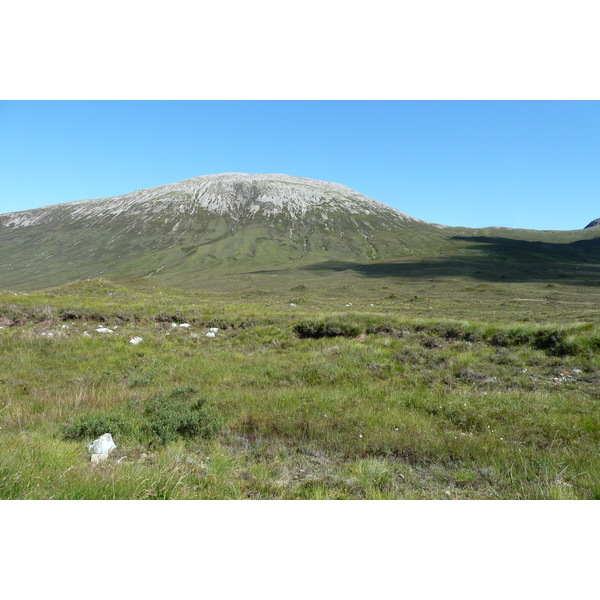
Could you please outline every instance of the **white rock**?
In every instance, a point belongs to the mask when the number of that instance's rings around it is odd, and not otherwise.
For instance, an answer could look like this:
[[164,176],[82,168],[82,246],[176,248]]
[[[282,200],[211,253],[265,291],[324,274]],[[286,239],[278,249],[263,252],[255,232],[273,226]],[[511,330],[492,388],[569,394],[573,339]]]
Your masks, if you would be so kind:
[[291,308],[292,307],[296,307],[297,305],[294,303],[290,303]]
[[143,341],[143,338],[137,336],[132,338],[129,341],[129,343],[136,345]]
[[110,433],[105,433],[87,446],[88,451],[92,454],[104,454],[108,455],[111,451],[117,448]]
[[91,463],[95,465],[107,459],[108,458],[108,454],[94,453],[96,454],[92,454],[91,459]]
[[215,333],[219,331],[219,328],[215,327],[213,327],[208,329],[209,332],[215,332]]
[[344,306],[349,307],[353,306],[352,305],[352,303],[348,303]]
[[213,332],[208,331],[210,332],[206,333],[206,337],[210,337],[214,338],[216,334]]
[[183,323],[178,326],[182,328],[186,328],[190,327],[190,324],[189,323]]
[[371,307],[374,307],[374,304],[370,304]]
[[95,331],[101,333],[113,333],[113,330],[109,329],[110,328],[102,327],[103,326],[96,328]]
[[171,323],[171,327],[174,328],[176,328],[178,325],[175,323]]

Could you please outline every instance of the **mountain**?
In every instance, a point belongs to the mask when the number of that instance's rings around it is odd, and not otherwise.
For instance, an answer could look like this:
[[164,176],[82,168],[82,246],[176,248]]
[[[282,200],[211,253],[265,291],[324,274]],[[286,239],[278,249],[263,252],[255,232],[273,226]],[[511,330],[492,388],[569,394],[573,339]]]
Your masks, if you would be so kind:
[[600,225],[600,218],[596,219],[595,219],[588,224],[584,229],[586,229]]
[[116,197],[67,203],[0,216],[0,286],[16,288],[55,284],[88,277],[126,278],[156,275],[165,271],[179,283],[209,272],[220,271],[236,272],[278,265],[287,267],[325,259],[380,259],[410,253],[410,243],[421,237],[426,240],[440,230],[339,184],[282,175],[255,175],[230,173],[199,177],[168,185],[147,189]]
[[415,275],[444,272],[445,260],[477,272],[499,263],[518,264],[524,260],[536,263],[530,272],[539,273],[539,261],[581,261],[597,255],[597,232],[537,232],[496,228],[473,230],[426,223],[339,184],[289,176],[229,173],[192,178],[181,182],[143,190],[116,197],[65,203],[37,209],[0,215],[0,289],[32,289],[59,285],[70,281],[99,277],[115,280],[149,277],[168,284],[191,288],[207,285],[216,278],[230,278],[234,283],[247,276],[295,270],[320,274],[343,269],[378,275],[380,266],[413,261]]

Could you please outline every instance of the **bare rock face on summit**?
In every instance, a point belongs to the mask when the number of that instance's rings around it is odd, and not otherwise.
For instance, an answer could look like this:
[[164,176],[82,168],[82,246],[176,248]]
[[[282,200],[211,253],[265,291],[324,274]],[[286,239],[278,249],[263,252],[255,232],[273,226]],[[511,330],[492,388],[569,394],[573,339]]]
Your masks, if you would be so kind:
[[590,222],[584,229],[590,228],[592,227],[599,226],[600,224],[600,218],[599,218]]

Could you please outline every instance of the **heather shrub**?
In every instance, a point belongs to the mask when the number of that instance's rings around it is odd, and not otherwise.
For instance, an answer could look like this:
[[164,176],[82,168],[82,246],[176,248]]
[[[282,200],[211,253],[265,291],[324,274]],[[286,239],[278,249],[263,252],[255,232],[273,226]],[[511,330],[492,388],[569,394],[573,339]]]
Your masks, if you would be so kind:
[[168,394],[154,397],[145,407],[144,416],[149,433],[154,436],[160,443],[165,444],[180,438],[188,438],[199,437],[209,439],[215,436],[221,425],[221,418],[206,406],[206,397],[195,398],[198,392],[197,388],[189,386],[177,388]]
[[131,422],[121,415],[113,414],[98,415],[86,416],[67,424],[65,427],[64,436],[68,439],[79,439],[92,440],[106,433],[110,433],[113,435],[128,435],[132,433],[132,427]]

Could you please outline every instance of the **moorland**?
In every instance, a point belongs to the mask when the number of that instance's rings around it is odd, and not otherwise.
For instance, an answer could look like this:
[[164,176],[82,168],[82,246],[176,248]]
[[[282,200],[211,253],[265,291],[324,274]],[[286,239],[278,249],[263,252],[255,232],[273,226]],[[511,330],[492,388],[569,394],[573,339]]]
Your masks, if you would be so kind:
[[[313,268],[239,276],[216,283],[209,278],[196,289],[179,289],[146,277],[116,282],[94,279],[38,290],[0,292],[0,498],[22,499],[592,499],[600,497],[600,291],[597,264],[572,260],[516,265],[509,260],[493,263],[458,257],[448,260],[319,263]],[[86,445],[104,432],[111,432],[118,448],[104,462],[92,466]]]

